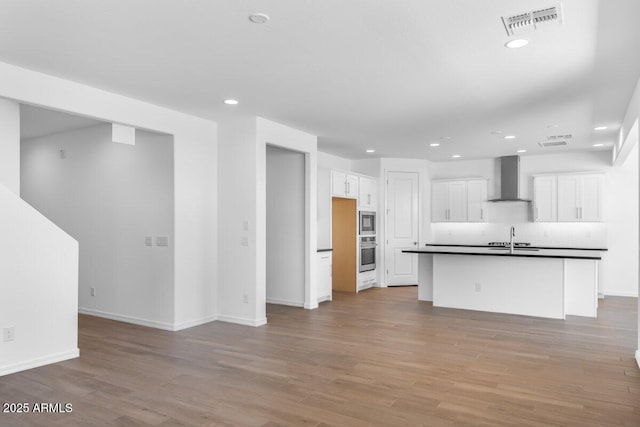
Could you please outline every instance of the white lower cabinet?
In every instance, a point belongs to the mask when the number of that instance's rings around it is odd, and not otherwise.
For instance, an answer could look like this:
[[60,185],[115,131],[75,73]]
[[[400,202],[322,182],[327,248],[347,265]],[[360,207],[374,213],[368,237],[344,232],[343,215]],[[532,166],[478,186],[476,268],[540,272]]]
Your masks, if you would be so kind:
[[318,302],[329,301],[332,299],[332,251],[323,251],[321,252],[317,252],[317,269],[318,275],[317,288]]
[[373,287],[376,283],[376,271],[374,270],[363,272],[358,274],[357,285],[357,292]]

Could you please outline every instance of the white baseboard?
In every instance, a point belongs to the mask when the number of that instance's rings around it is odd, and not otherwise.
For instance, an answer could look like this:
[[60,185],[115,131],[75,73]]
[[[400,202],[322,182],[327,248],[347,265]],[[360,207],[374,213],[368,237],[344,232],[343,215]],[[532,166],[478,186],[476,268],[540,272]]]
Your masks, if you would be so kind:
[[202,318],[184,322],[174,324],[172,331],[178,331],[190,328],[218,320],[218,316],[212,315],[214,316],[209,316]]
[[266,301],[267,303],[272,304],[283,305],[297,307],[304,307],[304,302],[289,300],[274,298],[267,298]]
[[303,306],[306,309],[317,309],[319,307],[318,302],[313,303],[309,304],[308,304],[305,302]]
[[636,350],[635,354],[635,358],[638,366],[640,369],[640,349],[639,349],[637,350]]
[[0,367],[0,376],[2,376],[42,366],[60,362],[79,357],[79,349],[78,348],[64,352],[45,356],[44,356],[10,365]]
[[234,317],[234,316],[219,315],[217,320],[224,322],[237,324],[256,327],[261,326],[267,324],[267,320],[266,317],[262,319],[254,319]]
[[328,296],[320,297],[318,299],[318,303],[324,302],[326,301],[330,301],[332,300],[332,296],[330,295],[326,295]]
[[637,292],[629,292],[631,293],[625,292],[608,291],[604,293],[604,297],[609,296],[628,297],[632,297],[637,298],[638,296]]
[[373,287],[380,288],[386,288],[387,286],[386,284],[382,283],[377,283],[373,285]]
[[90,309],[83,308],[79,308],[77,312],[84,314],[137,325],[170,331],[177,331],[197,326],[217,320],[217,316],[207,316],[207,317],[174,324],[167,322],[163,322],[151,320],[130,316]]
[[161,322],[130,316],[90,309],[83,308],[79,308],[78,313],[114,320],[149,327],[170,331],[173,331],[174,325],[168,322]]

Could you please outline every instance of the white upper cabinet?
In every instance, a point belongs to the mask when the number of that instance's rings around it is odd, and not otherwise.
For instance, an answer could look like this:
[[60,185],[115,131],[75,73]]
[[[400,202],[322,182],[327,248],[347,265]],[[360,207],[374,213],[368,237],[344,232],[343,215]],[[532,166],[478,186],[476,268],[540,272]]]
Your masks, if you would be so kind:
[[467,183],[464,181],[454,181],[449,183],[449,221],[458,222],[462,222],[467,221]]
[[332,196],[337,197],[358,199],[358,176],[339,171],[334,170],[331,172],[332,182]]
[[377,210],[377,189],[376,180],[369,178],[363,177],[359,177],[359,184],[358,188],[359,194],[358,200],[359,210],[368,210],[373,211]]
[[557,208],[557,176],[540,176],[534,178],[533,182],[534,186],[533,209],[533,217],[535,222],[556,222],[558,213]]
[[486,215],[487,191],[487,180],[483,179],[471,180],[467,181],[467,220],[470,222],[485,222],[487,219]]
[[432,184],[432,222],[443,222],[448,221],[449,203],[449,182],[437,182]]
[[603,194],[604,174],[598,173],[588,174],[566,174],[554,176],[548,175],[534,177],[534,221],[545,222],[598,222],[603,220],[602,208],[603,204]]
[[558,221],[567,222],[597,222],[603,220],[602,209],[603,189],[604,175],[600,174],[582,174],[574,175],[558,176]]

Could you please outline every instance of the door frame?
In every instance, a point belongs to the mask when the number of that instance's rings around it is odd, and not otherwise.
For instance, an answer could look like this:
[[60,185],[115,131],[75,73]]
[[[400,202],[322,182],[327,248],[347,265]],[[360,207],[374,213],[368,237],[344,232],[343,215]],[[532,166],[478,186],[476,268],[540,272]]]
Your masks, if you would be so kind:
[[[378,234],[381,238],[382,246],[377,262],[380,266],[379,287],[387,287],[386,260],[387,254],[387,246],[388,214],[389,204],[387,187],[388,185],[389,173],[416,173],[418,177],[418,246],[420,247],[424,241],[424,233],[425,227],[422,222],[430,223],[430,215],[428,215],[429,209],[426,210],[427,216],[423,205],[425,197],[430,197],[429,186],[424,183],[427,173],[427,166],[421,164],[415,168],[406,165],[391,167],[383,167],[383,171],[384,181],[382,187],[384,206],[383,213],[384,221],[380,221],[379,224],[383,224],[384,228],[380,230]],[[425,161],[410,161],[415,164],[414,162],[423,162]]]

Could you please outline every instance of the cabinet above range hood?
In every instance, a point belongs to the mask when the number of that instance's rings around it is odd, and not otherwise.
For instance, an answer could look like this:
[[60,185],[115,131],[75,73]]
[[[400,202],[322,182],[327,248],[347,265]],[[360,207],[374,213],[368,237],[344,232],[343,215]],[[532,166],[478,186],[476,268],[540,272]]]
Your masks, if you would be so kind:
[[511,156],[505,156],[500,158],[501,178],[501,194],[499,198],[490,200],[488,202],[531,202],[531,200],[522,199],[520,196],[520,157],[516,155]]

